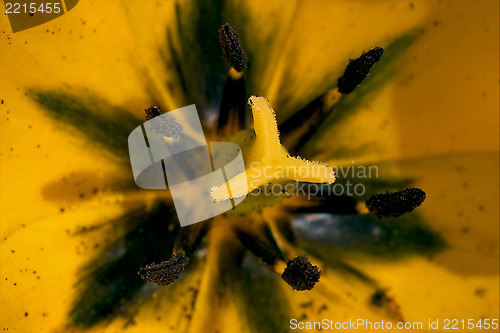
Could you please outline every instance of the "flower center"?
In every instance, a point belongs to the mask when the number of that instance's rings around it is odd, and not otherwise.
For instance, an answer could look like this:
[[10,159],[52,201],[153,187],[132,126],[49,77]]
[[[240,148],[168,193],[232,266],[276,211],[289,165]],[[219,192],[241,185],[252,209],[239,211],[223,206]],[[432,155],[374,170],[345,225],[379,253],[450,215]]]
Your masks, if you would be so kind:
[[[232,178],[228,182],[213,188],[211,194],[214,200],[220,201],[244,196],[260,187],[267,186],[267,190],[272,189],[272,194],[290,193],[287,186],[292,181],[332,184],[336,179],[333,170],[324,164],[308,161],[299,157],[291,157],[280,142],[275,113],[265,98],[252,96],[248,101],[252,108],[254,120],[254,130],[247,130],[239,133],[231,140],[241,147],[246,169],[246,173],[241,173]],[[231,189],[231,198],[227,196],[226,185]],[[259,191],[259,193],[269,193],[269,191]]]
[[[336,180],[333,168],[318,162],[311,162],[299,157],[292,157],[281,144],[276,115],[268,100],[263,97],[252,96],[247,100],[252,110],[254,129],[245,129],[245,84],[243,71],[246,67],[246,57],[237,34],[228,23],[219,29],[219,40],[224,56],[231,67],[226,80],[220,108],[216,137],[221,138],[228,137],[240,147],[246,170],[211,188],[210,194],[214,202],[243,198],[233,210],[225,213],[248,214],[244,216],[218,216],[224,223],[211,223],[207,221],[182,228],[176,238],[173,257],[161,263],[149,265],[139,271],[139,275],[148,281],[162,285],[170,284],[179,276],[206,234],[210,231],[210,242],[213,247],[209,261],[212,266],[218,266],[220,256],[228,250],[222,246],[225,238],[237,236],[241,246],[262,260],[263,264],[272,271],[279,274],[295,291],[311,290],[320,279],[321,271],[306,258],[298,256],[290,260],[293,251],[282,251],[276,240],[269,222],[259,212],[266,206],[272,205],[292,195],[297,182],[331,184]],[[337,102],[343,95],[351,93],[367,76],[371,68],[382,56],[384,49],[377,47],[350,61],[343,75],[338,81],[338,89],[332,89],[279,126],[297,151],[332,110],[323,106],[323,100],[330,99]],[[366,203],[368,211],[379,218],[395,217],[411,211],[422,203],[426,194],[419,189],[411,188],[402,191],[377,195],[370,198]],[[146,110],[146,116],[151,118],[161,113],[160,108],[154,107]],[[222,153],[213,158],[227,158],[227,154]]]

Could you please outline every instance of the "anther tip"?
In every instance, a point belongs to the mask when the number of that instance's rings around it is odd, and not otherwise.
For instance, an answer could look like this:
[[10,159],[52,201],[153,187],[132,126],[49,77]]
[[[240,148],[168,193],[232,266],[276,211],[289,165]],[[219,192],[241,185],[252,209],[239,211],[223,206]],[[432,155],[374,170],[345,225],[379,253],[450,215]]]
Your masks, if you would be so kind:
[[283,280],[284,280],[295,290],[303,291],[312,289],[320,279],[320,271],[318,267],[311,264],[308,258],[299,256],[292,260],[288,261],[287,266],[282,275]]
[[168,285],[174,282],[180,275],[185,268],[188,263],[189,259],[182,253],[178,253],[173,255],[170,259],[159,264],[152,264],[140,269],[138,273],[142,278],[150,282],[160,285]]
[[418,188],[408,188],[401,191],[377,194],[369,198],[366,202],[366,206],[370,212],[379,218],[396,217],[412,211],[423,203],[426,197],[426,193],[422,190]]
[[384,50],[380,47],[375,47],[375,48],[363,53],[359,58],[350,61],[342,77],[338,78],[338,91],[343,94],[347,94],[353,91],[368,75],[371,69],[375,63],[379,61],[383,54]]
[[153,118],[160,115],[164,113],[161,109],[160,107],[153,105],[152,106],[146,109],[145,108],[146,120],[154,119]]
[[239,40],[239,37],[235,30],[226,22],[219,30],[219,40],[222,50],[224,57],[229,64],[238,72],[242,72],[246,67],[246,57],[241,44]]

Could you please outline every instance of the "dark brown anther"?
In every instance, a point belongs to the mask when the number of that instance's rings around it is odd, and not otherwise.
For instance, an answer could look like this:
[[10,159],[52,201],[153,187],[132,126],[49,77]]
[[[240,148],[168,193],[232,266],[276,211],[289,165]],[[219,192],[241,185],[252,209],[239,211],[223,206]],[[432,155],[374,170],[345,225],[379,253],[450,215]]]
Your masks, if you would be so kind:
[[222,50],[224,57],[229,64],[238,72],[242,72],[246,67],[246,57],[240,42],[238,35],[230,25],[226,22],[219,30],[219,40]]
[[285,270],[282,275],[283,280],[284,280],[295,290],[303,291],[306,290],[311,290],[320,279],[320,271],[318,267],[311,264],[308,258],[299,256],[292,260],[288,261],[287,266]]
[[347,94],[353,91],[368,75],[370,70],[376,62],[378,62],[383,54],[383,48],[379,47],[375,47],[375,48],[365,53],[365,52],[358,58],[350,61],[342,77],[338,78],[338,91],[343,94]]
[[146,120],[149,120],[164,113],[160,108],[161,107],[155,106],[154,105],[149,108],[145,109],[146,116]]
[[[183,126],[177,122],[174,117],[172,117],[167,114],[167,115],[157,120],[151,125],[151,129],[158,134],[162,135],[166,138],[177,140],[181,138]],[[154,105],[145,110],[146,116],[146,120],[148,121],[158,116],[165,114],[165,112],[159,107]]]
[[409,188],[396,192],[389,192],[375,195],[369,198],[366,202],[366,206],[370,212],[379,218],[396,217],[412,211],[423,203],[426,197],[426,193],[422,190],[418,188]]
[[171,257],[168,261],[165,261],[159,264],[152,264],[140,269],[138,273],[142,278],[150,282],[160,285],[168,285],[172,283],[179,277],[181,273],[185,268],[188,263],[189,259],[182,253],[177,253]]

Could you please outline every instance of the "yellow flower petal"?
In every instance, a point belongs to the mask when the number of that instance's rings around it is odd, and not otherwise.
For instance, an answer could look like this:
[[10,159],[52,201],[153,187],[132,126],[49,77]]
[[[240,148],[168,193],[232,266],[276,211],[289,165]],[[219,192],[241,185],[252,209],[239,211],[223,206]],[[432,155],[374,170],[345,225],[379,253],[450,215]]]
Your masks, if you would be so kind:
[[[280,116],[288,116],[334,85],[349,59],[376,45],[384,46],[409,32],[416,32],[418,37],[395,63],[396,74],[384,86],[359,104],[360,112],[349,114],[335,130],[326,127],[302,154],[337,164],[370,162],[461,151],[494,150],[495,159],[484,164],[478,156],[467,158],[458,177],[447,179],[449,168],[429,176],[433,166],[414,162],[388,165],[397,173],[419,175],[419,183],[430,195],[419,211],[452,245],[432,261],[419,257],[395,263],[349,260],[349,264],[382,283],[400,304],[406,320],[426,320],[433,317],[495,317],[498,306],[498,48],[498,1],[432,2],[415,0],[408,2],[249,1],[238,15],[248,15],[253,25],[238,26],[244,46],[255,51],[246,78],[252,93],[270,97]],[[134,199],[114,207],[107,203],[124,200],[126,191],[88,196],[98,184],[107,189],[116,178],[130,179],[129,171],[107,158],[104,153],[68,132],[66,126],[47,118],[42,109],[24,94],[34,86],[56,91],[69,84],[75,90],[86,89],[139,116],[144,108],[157,101],[174,107],[186,105],[179,82],[169,78],[176,66],[166,66],[157,46],[165,42],[165,24],[172,28],[175,15],[174,2],[129,2],[108,1],[100,2],[81,1],[73,10],[52,22],[12,35],[7,19],[1,20],[0,87],[0,154],[1,286],[0,323],[10,330],[67,331],[68,313],[76,295],[74,287],[81,267],[102,253],[93,249],[77,252],[101,236],[69,236],[64,229],[76,230],[78,225],[95,227],[99,221],[119,215],[134,202],[151,202],[159,194],[141,190]],[[367,305],[371,289],[348,275],[337,275],[324,265],[321,283],[310,293],[295,293],[285,285],[271,294],[290,302],[291,309],[284,313],[269,311],[263,314],[248,299],[228,300],[221,308],[220,323],[211,327],[211,284],[223,275],[214,266],[204,273],[207,264],[201,264],[185,280],[179,279],[179,287],[162,290],[135,315],[136,325],[121,318],[80,331],[187,331],[191,328],[206,332],[210,327],[248,331],[263,331],[270,326],[253,326],[238,315],[252,311],[269,317],[282,315],[274,332],[288,328],[289,318],[307,316],[305,320],[355,318],[384,319],[388,316]],[[182,306],[192,309],[191,287],[203,278],[204,294],[195,305],[196,316],[191,327]],[[278,276],[254,279],[255,270],[242,270],[250,293]],[[207,262],[216,263],[225,249],[218,243]],[[222,221],[219,232],[211,236],[215,242],[224,230]],[[59,181],[65,176],[72,182],[69,188]],[[40,272],[40,279],[24,270],[28,268]],[[285,212],[272,208],[272,212],[282,217]],[[62,205],[67,211],[60,215]]]

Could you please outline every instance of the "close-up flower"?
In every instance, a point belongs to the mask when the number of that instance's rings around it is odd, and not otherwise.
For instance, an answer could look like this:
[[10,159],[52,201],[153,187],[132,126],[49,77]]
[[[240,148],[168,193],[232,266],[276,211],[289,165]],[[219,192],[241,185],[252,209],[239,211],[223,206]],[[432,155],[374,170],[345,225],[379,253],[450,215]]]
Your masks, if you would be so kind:
[[[256,332],[377,331],[381,330],[499,332],[499,2],[494,0],[441,1],[211,0],[105,1],[62,1],[64,14],[23,30],[16,29],[12,1],[5,1],[1,22],[0,85],[0,327],[6,332]],[[132,137],[137,132],[144,135],[147,162],[162,174],[137,174]],[[160,144],[171,147],[182,141],[194,146],[185,157],[155,158],[153,133]],[[188,182],[216,170],[224,177],[213,186],[175,187],[172,169]],[[194,105],[204,137],[198,145],[184,134],[193,132],[181,108]],[[240,174],[224,167],[237,155],[243,158]],[[230,207],[218,215],[207,211],[203,202]],[[19,14],[27,21],[47,14],[36,7],[35,12]],[[214,149],[223,142],[238,149]],[[198,213],[212,217],[195,220]]]

